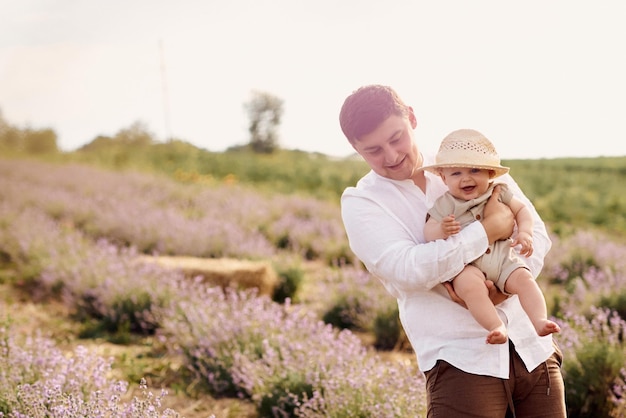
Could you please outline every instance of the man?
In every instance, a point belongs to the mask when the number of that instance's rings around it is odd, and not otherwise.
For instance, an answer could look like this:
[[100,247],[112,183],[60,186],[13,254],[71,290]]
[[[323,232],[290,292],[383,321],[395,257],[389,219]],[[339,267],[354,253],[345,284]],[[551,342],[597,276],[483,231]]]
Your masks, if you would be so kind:
[[[512,235],[514,221],[510,208],[498,201],[499,190],[495,190],[485,209],[483,219],[468,226],[459,233],[446,239],[426,243],[423,233],[427,210],[447,189],[439,177],[423,171],[419,167],[435,162],[421,154],[413,134],[418,123],[411,107],[405,105],[393,89],[385,86],[373,85],[360,88],[346,99],[340,113],[341,128],[354,149],[363,157],[372,170],[355,185],[344,190],[341,201],[343,220],[352,250],[374,276],[379,278],[391,295],[397,298],[401,322],[418,358],[420,369],[425,373],[429,417],[561,417],[566,417],[560,352],[549,336],[539,338],[515,295],[507,298],[486,281],[486,288],[508,330],[510,344],[485,344],[483,329],[463,306],[449,283],[465,266],[485,252],[489,244]],[[526,261],[535,279],[543,266],[543,259],[551,245],[544,223],[508,173],[502,179],[519,199],[532,208],[534,223],[534,253]]]

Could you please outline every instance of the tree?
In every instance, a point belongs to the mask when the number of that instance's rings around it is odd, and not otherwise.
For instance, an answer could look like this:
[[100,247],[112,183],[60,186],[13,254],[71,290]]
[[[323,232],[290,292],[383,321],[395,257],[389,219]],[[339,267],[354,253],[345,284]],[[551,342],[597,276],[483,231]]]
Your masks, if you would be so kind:
[[95,139],[79,148],[78,151],[92,152],[96,152],[106,150],[112,148],[114,144],[114,139],[108,136],[100,135],[95,138]]
[[23,146],[25,151],[30,154],[44,154],[57,153],[59,150],[57,144],[57,136],[54,130],[47,128],[49,129],[41,129],[37,130],[29,129],[25,130],[23,139],[24,143]]
[[138,147],[143,148],[154,144],[153,134],[148,129],[144,122],[136,121],[126,128],[121,129],[112,137],[100,135],[89,143],[82,146],[78,151],[97,152],[116,150],[123,150],[127,148],[133,148]]
[[127,128],[122,129],[116,133],[113,140],[122,145],[145,146],[152,145],[154,141],[152,133],[148,130],[147,125],[140,121],[136,121]]
[[57,144],[57,135],[54,130],[47,128],[43,129],[21,128],[11,125],[5,120],[0,110],[0,150],[12,151],[13,152],[33,154],[42,154],[55,153],[59,152]]
[[3,149],[15,151],[19,151],[22,145],[22,132],[16,128],[12,126],[5,120],[0,109],[0,149]]
[[265,92],[253,91],[251,99],[243,105],[248,114],[250,139],[249,145],[256,153],[271,153],[279,147],[278,142],[278,135],[277,131],[280,124],[283,111],[283,100],[269,93]]

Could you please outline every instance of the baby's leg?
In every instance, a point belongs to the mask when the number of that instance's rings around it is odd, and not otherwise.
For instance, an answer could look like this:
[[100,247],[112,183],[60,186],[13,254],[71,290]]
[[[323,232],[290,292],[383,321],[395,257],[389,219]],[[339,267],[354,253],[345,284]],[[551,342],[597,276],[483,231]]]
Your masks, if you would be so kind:
[[521,304],[534,326],[538,335],[543,336],[551,334],[560,331],[560,327],[554,322],[547,319],[547,312],[545,299],[539,287],[529,271],[524,268],[518,268],[511,273],[505,284],[505,292],[518,295]]
[[466,304],[470,312],[480,325],[489,331],[486,342],[492,344],[501,344],[506,342],[508,338],[506,329],[489,297],[483,273],[476,267],[469,265],[453,280],[453,286],[456,293]]

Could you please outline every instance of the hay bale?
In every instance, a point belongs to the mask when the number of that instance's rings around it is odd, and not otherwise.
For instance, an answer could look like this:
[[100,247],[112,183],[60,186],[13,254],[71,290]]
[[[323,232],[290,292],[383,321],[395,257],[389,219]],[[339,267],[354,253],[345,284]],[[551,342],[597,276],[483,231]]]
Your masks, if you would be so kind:
[[141,262],[154,262],[163,267],[179,270],[188,277],[196,277],[201,276],[208,283],[226,288],[230,287],[241,289],[257,288],[261,295],[272,296],[278,284],[278,277],[270,262],[232,259],[226,258],[215,259],[179,256],[141,256]]

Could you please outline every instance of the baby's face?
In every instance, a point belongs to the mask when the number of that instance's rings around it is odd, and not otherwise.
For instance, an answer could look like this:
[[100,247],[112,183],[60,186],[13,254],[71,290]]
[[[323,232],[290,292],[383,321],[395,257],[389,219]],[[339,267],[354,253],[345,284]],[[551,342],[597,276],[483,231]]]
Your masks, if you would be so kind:
[[444,182],[448,187],[451,194],[455,197],[462,200],[470,200],[478,197],[483,194],[488,190],[492,176],[491,170],[475,168],[461,167],[455,167],[451,168],[440,168],[440,174]]

